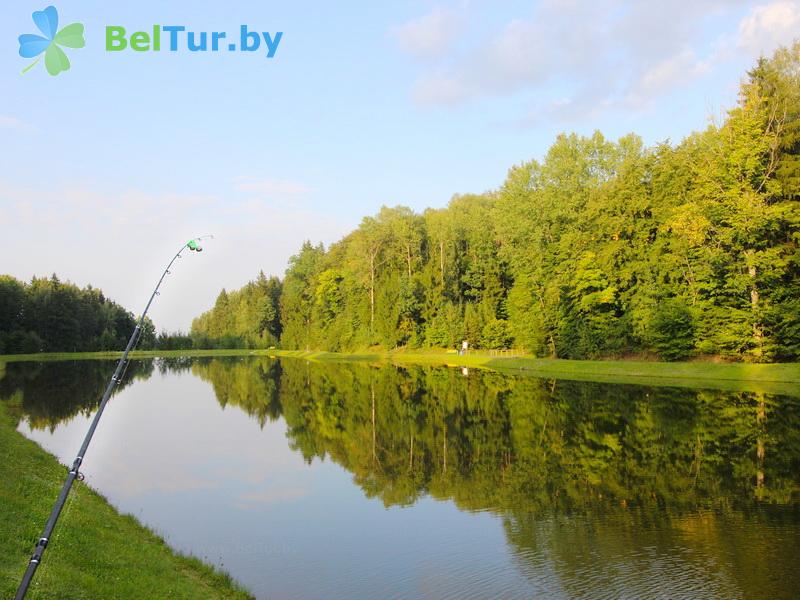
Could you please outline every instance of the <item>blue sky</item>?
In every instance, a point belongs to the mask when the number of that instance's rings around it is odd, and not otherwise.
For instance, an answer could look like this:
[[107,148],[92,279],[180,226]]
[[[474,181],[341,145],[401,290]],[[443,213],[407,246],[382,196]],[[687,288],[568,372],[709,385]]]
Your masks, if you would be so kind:
[[[86,48],[67,50],[73,68],[53,78],[40,65],[21,76],[29,61],[18,56],[18,35],[36,31],[30,14],[49,3],[23,1],[4,5],[0,22],[0,271],[25,279],[54,272],[81,285],[91,283],[136,312],[172,251],[193,234],[216,234],[204,255],[183,262],[151,313],[158,327],[187,329],[192,317],[211,306],[220,287],[237,288],[260,271],[279,275],[304,239],[333,242],[383,205],[404,204],[418,210],[444,206],[455,193],[480,192],[500,186],[510,165],[541,156],[561,130],[590,134],[596,128],[613,139],[633,130],[651,144],[700,129],[734,103],[739,82],[756,57],[790,41],[800,29],[800,2],[794,0],[630,2],[620,0],[520,2],[459,1],[449,2],[154,2],[119,3],[65,0],[56,3],[61,27],[76,20],[86,24]],[[284,34],[274,59],[261,53],[105,52],[105,25],[122,25],[130,31],[151,30],[153,25],[185,25],[189,30],[238,32],[239,26]]]

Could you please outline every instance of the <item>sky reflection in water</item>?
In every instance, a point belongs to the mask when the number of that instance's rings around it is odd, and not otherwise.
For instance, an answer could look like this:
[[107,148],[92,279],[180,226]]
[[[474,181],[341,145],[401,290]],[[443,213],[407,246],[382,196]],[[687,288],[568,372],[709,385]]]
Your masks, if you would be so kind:
[[[221,565],[261,598],[404,598],[649,597],[790,598],[800,586],[800,516],[798,509],[800,410],[798,399],[757,394],[551,381],[453,369],[307,363],[300,360],[238,359],[135,362],[128,385],[110,402],[83,466],[88,481],[122,511],[131,513],[163,535],[172,546]],[[85,361],[57,363],[10,363],[0,384],[0,395],[20,417],[19,430],[68,463],[74,457],[112,364]]]

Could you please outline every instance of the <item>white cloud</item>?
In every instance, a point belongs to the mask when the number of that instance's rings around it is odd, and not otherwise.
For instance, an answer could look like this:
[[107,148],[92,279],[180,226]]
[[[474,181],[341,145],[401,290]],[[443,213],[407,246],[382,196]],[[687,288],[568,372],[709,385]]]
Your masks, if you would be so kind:
[[[717,25],[723,21],[733,28],[739,20],[736,13],[745,0],[685,0],[666,3],[619,0],[597,0],[592,3],[572,1],[543,0],[534,6],[529,15],[512,19],[493,30],[483,25],[481,30],[467,32],[463,38],[473,45],[458,46],[426,67],[412,86],[412,98],[417,104],[450,106],[486,97],[517,97],[532,106],[533,120],[544,118],[568,119],[607,110],[640,110],[648,107],[656,99],[688,85],[734,55]],[[798,33],[796,2],[781,1],[755,10],[742,25],[744,44],[763,44],[766,39],[791,37],[790,29]],[[775,24],[778,20],[789,22],[778,28]]]
[[514,20],[509,23],[501,33],[490,42],[483,59],[479,60],[481,79],[494,90],[513,90],[524,84],[535,83],[547,75],[547,63],[548,55],[545,38],[540,24],[521,20]]
[[507,24],[503,30],[477,48],[470,50],[468,54],[461,56],[451,65],[444,66],[433,72],[425,74],[414,84],[413,97],[419,104],[440,105],[451,105],[488,94],[512,93],[526,86],[534,84],[547,78],[549,64],[544,63],[548,57],[539,24],[521,20],[514,20]]
[[428,105],[451,106],[459,104],[467,98],[471,92],[468,85],[458,77],[445,73],[425,74],[414,84],[412,95],[415,102],[422,105]]
[[741,21],[739,29],[739,46],[755,57],[762,55],[768,55],[780,45],[789,45],[800,33],[800,2],[794,1],[781,0],[770,4],[758,6],[746,17]]
[[459,14],[454,10],[437,7],[427,14],[395,28],[390,31],[390,35],[394,38],[400,49],[409,54],[423,59],[440,57],[449,50],[460,32],[463,24]]
[[626,98],[626,103],[630,106],[635,107],[644,105],[651,99],[680,86],[684,86],[708,71],[710,63],[699,59],[693,51],[687,48],[654,64],[642,72]]

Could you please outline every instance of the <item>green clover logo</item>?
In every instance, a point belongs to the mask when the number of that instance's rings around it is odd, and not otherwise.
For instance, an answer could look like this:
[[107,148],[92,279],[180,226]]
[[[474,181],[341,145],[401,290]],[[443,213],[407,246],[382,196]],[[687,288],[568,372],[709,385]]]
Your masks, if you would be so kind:
[[58,14],[55,7],[49,6],[43,10],[33,12],[32,17],[35,24],[43,35],[25,34],[19,36],[19,54],[24,58],[36,58],[36,60],[25,68],[22,73],[26,73],[36,65],[44,51],[45,66],[48,73],[53,76],[69,69],[70,65],[69,59],[60,46],[71,48],[81,48],[85,47],[84,32],[84,25],[80,23],[73,23],[58,31]]

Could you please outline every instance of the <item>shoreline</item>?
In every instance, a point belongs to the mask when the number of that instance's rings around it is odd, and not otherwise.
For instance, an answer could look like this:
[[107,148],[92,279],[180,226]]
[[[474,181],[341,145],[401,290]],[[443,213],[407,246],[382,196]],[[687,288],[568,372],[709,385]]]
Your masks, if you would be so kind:
[[[348,353],[310,351],[233,349],[229,350],[176,350],[166,351],[152,350],[131,352],[131,359],[196,357],[267,356],[278,358],[294,358],[320,362],[366,362],[402,365],[416,365],[462,367],[490,370],[502,373],[556,379],[609,383],[688,387],[705,387],[735,391],[746,391],[796,395],[800,396],[800,363],[738,363],[690,362],[663,362],[632,360],[579,360],[534,358],[529,356],[501,356],[476,352],[461,357],[453,351],[437,350],[423,350],[367,351]],[[20,355],[0,355],[0,363],[39,361],[118,359],[122,352],[47,353]]]
[[[101,494],[86,484],[76,482],[47,552],[29,591],[30,597],[149,598],[252,598],[251,594],[224,572],[196,557],[182,554],[168,545],[163,538],[132,515],[120,512]],[[63,482],[65,469],[56,457],[17,431],[13,406],[3,401],[0,405],[0,451],[13,468],[0,484],[0,597],[13,597],[40,533]]]

